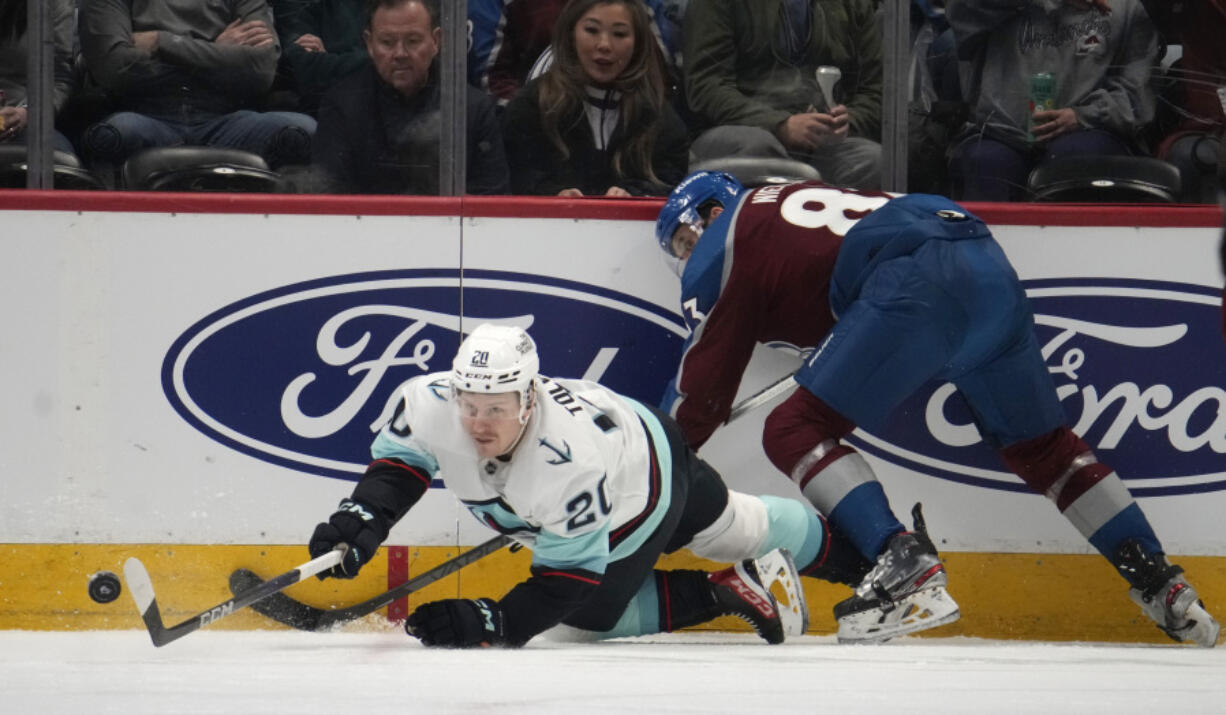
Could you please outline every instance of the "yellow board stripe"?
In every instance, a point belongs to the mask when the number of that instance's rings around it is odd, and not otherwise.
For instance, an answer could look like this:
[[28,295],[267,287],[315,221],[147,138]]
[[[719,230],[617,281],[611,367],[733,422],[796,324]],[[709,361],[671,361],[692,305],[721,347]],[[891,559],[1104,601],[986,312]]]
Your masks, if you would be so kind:
[[[106,570],[122,578],[122,562],[134,555],[148,566],[164,621],[170,626],[230,598],[228,576],[241,566],[269,578],[300,565],[310,558],[304,546],[75,544],[0,544],[0,629],[49,630],[143,629],[125,583],[118,599],[108,604],[95,603],[87,594],[91,575]],[[997,639],[1155,643],[1169,642],[1127,597],[1127,585],[1101,557],[1089,555],[943,553],[949,576],[949,591],[961,606],[962,620],[930,632],[933,637],[964,636]],[[529,553],[500,551],[409,597],[409,610],[429,600],[452,597],[501,596],[528,574]],[[310,579],[287,590],[288,595],[320,607],[349,605],[381,593],[388,588],[386,549],[354,581]],[[1226,614],[1226,557],[1177,557],[1211,612],[1220,618]],[[832,606],[850,593],[847,587],[804,579],[811,615],[811,633],[833,634]],[[456,547],[409,547],[411,577],[458,554]],[[284,628],[248,610],[227,617],[210,628],[233,629]],[[712,570],[721,566],[683,552],[662,558],[660,569],[697,568]],[[722,618],[704,627],[709,630],[747,631],[747,626],[736,618]],[[390,628],[381,614],[368,619],[360,628]]]

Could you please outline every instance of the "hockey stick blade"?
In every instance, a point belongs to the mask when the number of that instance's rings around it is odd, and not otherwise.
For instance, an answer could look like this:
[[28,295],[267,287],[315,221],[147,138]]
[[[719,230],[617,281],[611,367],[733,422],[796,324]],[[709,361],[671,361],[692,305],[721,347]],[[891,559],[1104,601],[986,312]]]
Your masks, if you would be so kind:
[[155,647],[163,646],[282,590],[306,578],[338,564],[343,557],[347,547],[341,546],[292,570],[260,584],[255,588],[243,592],[174,626],[166,627],[163,622],[150,577],[143,563],[135,557],[127,559],[124,565],[125,580]]
[[[379,595],[349,607],[338,609],[323,609],[308,605],[281,593],[277,593],[268,598],[252,604],[253,610],[292,628],[309,631],[320,631],[364,617],[467,566],[497,551],[512,541],[508,536],[499,535]],[[246,569],[239,569],[232,574],[230,580],[231,591],[236,593],[262,583],[258,575]]]

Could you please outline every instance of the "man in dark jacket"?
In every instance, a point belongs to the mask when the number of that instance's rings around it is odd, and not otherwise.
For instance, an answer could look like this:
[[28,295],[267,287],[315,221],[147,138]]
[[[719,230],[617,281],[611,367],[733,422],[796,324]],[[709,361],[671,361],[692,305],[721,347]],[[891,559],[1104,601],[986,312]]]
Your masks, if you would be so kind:
[[[319,112],[319,125],[313,148],[313,162],[322,169],[327,189],[334,192],[438,195],[439,187],[440,90],[435,63],[441,40],[436,0],[374,0],[364,37],[373,68],[353,73],[324,96]],[[469,88],[467,99],[467,192],[477,194],[509,193],[509,177],[501,135],[493,101],[477,89]]]

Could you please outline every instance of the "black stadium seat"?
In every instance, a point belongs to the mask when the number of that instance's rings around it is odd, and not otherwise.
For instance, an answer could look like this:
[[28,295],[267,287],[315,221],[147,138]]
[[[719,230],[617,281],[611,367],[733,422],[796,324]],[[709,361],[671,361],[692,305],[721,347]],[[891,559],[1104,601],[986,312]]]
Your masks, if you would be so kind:
[[820,173],[811,165],[795,160],[782,158],[733,156],[711,159],[691,165],[690,171],[721,171],[730,174],[748,188],[795,181],[821,178]]
[[146,149],[129,158],[122,167],[122,188],[130,190],[256,193],[277,193],[283,184],[280,175],[270,170],[263,158],[253,153],[235,149],[193,146],[177,146]]
[[[52,176],[53,188],[64,190],[99,190],[104,188],[103,183],[89,171],[82,167],[77,158],[71,154],[55,151],[53,155]],[[26,146],[13,144],[0,145],[0,189],[25,189],[28,184],[28,168]]]
[[1172,164],[1155,158],[1124,156],[1070,156],[1048,162],[1038,167],[1030,174],[1028,185],[1033,201],[1048,202],[1120,203],[1174,203],[1182,190],[1179,170]]

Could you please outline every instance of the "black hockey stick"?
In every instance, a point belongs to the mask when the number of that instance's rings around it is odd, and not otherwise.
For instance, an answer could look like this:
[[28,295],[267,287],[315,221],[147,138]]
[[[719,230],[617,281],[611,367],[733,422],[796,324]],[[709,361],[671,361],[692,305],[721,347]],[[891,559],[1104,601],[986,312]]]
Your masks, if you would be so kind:
[[[284,594],[279,593],[251,605],[253,610],[281,623],[300,630],[317,631],[361,618],[382,608],[401,598],[443,578],[499,550],[512,541],[508,536],[499,535],[377,596],[349,607],[338,609],[322,609],[303,603]],[[243,592],[262,582],[259,576],[246,569],[238,569],[230,576],[230,588],[233,593]]]
[[339,564],[348,547],[342,544],[335,549],[292,570],[235,595],[235,597],[200,613],[175,626],[166,627],[163,623],[150,578],[146,568],[140,560],[134,557],[127,559],[124,566],[125,580],[155,646],[161,647],[231,614],[235,611],[258,602],[302,580]]

